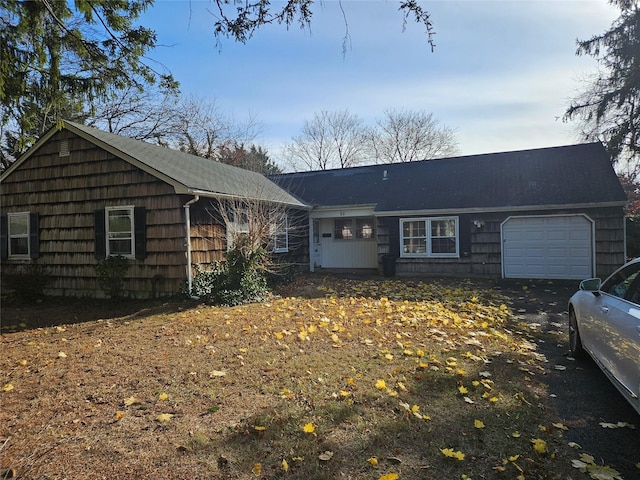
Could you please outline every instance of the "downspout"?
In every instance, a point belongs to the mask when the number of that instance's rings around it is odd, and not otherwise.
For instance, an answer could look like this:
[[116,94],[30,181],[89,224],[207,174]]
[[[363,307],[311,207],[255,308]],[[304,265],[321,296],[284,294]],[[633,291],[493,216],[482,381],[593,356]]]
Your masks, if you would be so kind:
[[199,195],[194,195],[193,199],[184,204],[186,223],[186,237],[187,259],[187,275],[188,293],[193,299],[197,298],[191,295],[193,279],[192,273],[191,260],[192,255],[191,248],[190,229],[191,231],[190,214],[190,206],[198,202],[200,198]]

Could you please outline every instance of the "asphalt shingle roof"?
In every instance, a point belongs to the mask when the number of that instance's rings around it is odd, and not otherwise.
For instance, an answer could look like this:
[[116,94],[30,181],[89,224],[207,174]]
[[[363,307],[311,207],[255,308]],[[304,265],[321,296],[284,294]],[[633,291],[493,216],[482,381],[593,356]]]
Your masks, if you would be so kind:
[[257,199],[299,206],[304,206],[295,198],[261,174],[207,159],[114,134],[65,120],[65,127],[84,138],[92,139],[116,154],[120,153],[146,166],[148,171],[168,178],[175,187],[178,193],[195,193],[215,195],[228,195],[236,197]]
[[580,205],[625,204],[626,196],[611,165],[609,155],[599,142],[577,145],[457,157],[408,163],[367,166],[344,169],[287,174],[271,177],[279,184],[306,203],[315,206],[339,206],[376,204],[375,211],[382,212],[483,209],[491,209]]

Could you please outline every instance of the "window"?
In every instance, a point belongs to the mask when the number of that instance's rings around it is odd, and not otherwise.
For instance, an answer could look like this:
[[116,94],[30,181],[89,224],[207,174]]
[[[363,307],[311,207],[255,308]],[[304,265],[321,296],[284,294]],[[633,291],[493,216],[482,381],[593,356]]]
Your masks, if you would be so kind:
[[11,258],[20,259],[35,259],[39,257],[39,217],[38,213],[30,212],[17,212],[4,215],[0,215],[0,258],[5,259]]
[[349,240],[353,239],[353,219],[335,219],[334,237],[335,239],[344,240]]
[[601,288],[602,291],[621,298],[625,298],[629,289],[640,273],[640,264],[632,264],[619,271],[616,275],[605,281]]
[[30,246],[29,238],[30,228],[29,215],[28,211],[23,213],[12,213],[8,214],[9,257],[18,257],[29,258],[30,254],[29,246]]
[[375,235],[374,222],[373,218],[350,218],[346,219],[336,219],[334,225],[334,238],[340,240],[367,239],[374,239]]
[[273,251],[277,253],[283,253],[289,251],[288,238],[288,217],[284,216],[284,221],[273,225],[273,234],[274,242]]
[[356,235],[358,239],[373,239],[374,235],[373,218],[367,218],[365,219],[356,219]]
[[[227,217],[226,224],[227,249],[231,249],[235,246],[241,244],[243,240],[247,238],[250,233],[249,216],[249,212],[247,209],[238,207],[232,209],[226,213]],[[254,225],[252,229],[256,229]]]
[[109,256],[121,255],[127,257],[133,257],[135,253],[134,213],[134,207],[108,207],[106,210],[106,235],[107,239],[106,246],[106,255]]
[[146,240],[146,208],[142,206],[137,207],[129,206],[122,206],[118,207],[108,207],[94,210],[95,256],[96,260],[101,260],[110,255],[121,255],[142,260],[147,257]]
[[401,239],[401,256],[408,257],[458,257],[458,217],[442,217],[440,218],[427,218],[405,219],[400,219]]

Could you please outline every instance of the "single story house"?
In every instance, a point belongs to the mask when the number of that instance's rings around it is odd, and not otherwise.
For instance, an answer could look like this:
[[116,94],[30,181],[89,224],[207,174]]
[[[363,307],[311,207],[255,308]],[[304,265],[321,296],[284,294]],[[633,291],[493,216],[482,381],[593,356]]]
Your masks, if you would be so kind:
[[309,213],[310,235],[310,269],[380,269],[381,260],[394,262],[395,272],[400,275],[486,276],[497,278],[580,279],[596,275],[604,277],[626,261],[624,208],[627,199],[604,147],[598,142],[577,145],[440,159],[397,164],[376,165],[334,170],[295,173],[274,177],[274,181],[312,207]]
[[[53,128],[0,176],[0,254],[3,277],[33,264],[44,267],[53,277],[46,293],[73,296],[103,296],[98,286],[95,266],[107,256],[118,254],[131,259],[125,287],[126,294],[133,297],[161,296],[180,292],[192,279],[192,264],[206,265],[221,260],[226,249],[227,226],[216,213],[219,203],[236,199],[250,199],[304,211],[304,204],[260,174],[67,121],[62,129]],[[285,253],[289,250],[286,237],[275,250]]]
[[[322,269],[362,269],[382,271],[392,262],[398,275],[429,275],[575,279],[606,275],[625,261],[624,193],[604,148],[599,143],[324,171],[287,174],[270,177],[66,121],[61,129],[53,128],[0,176],[0,256],[3,275],[34,265],[43,267],[53,276],[47,294],[100,297],[95,268],[99,260],[116,253],[132,259],[124,290],[132,297],[160,296],[179,292],[192,282],[193,265],[207,265],[223,259],[229,228],[241,228],[241,221],[232,224],[215,211],[228,200],[247,199],[288,209],[294,221],[274,233],[274,252],[311,271]],[[288,228],[296,223],[296,235]]]

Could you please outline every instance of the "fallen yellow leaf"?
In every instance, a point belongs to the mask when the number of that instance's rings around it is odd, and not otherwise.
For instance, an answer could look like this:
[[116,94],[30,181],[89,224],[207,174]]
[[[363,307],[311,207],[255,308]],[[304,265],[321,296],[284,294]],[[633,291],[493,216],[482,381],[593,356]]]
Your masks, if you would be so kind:
[[376,381],[375,386],[377,389],[382,390],[386,389],[386,383],[384,380],[380,379]]
[[389,473],[379,477],[379,480],[397,480],[399,477],[400,476],[396,473]]
[[156,416],[156,421],[160,422],[161,423],[165,423],[169,422],[174,415],[172,414],[167,413],[163,414],[160,414]]
[[451,458],[455,458],[461,461],[464,460],[465,456],[464,453],[463,453],[459,451],[455,451],[451,448],[447,448],[445,449],[441,449],[441,452],[447,457]]
[[543,454],[547,452],[547,446],[546,442],[542,439],[538,438],[531,440],[534,450],[539,454]]
[[133,396],[126,398],[124,401],[124,405],[126,406],[130,406],[136,404],[140,404],[141,402],[134,396]]

